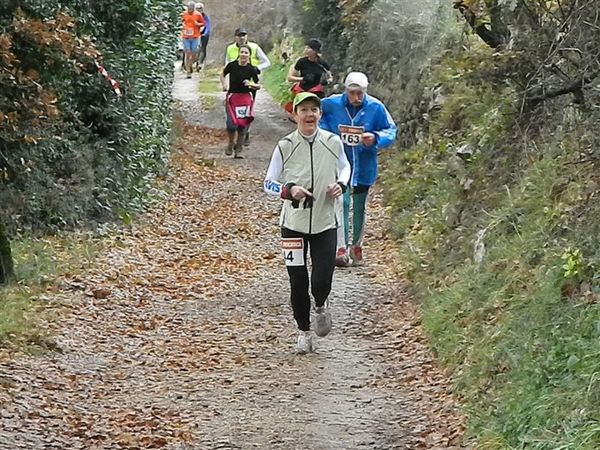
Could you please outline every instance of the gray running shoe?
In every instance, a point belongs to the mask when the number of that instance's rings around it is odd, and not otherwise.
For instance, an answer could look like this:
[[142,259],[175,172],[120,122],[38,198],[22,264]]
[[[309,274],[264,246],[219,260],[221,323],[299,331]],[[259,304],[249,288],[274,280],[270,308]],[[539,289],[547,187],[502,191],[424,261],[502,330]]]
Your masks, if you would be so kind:
[[310,331],[299,331],[297,342],[297,354],[305,354],[309,353],[313,351],[312,342],[312,336]]
[[241,159],[245,158],[241,155],[242,149],[242,147],[240,143],[236,143],[234,147],[234,158],[237,159]]
[[330,333],[332,326],[332,320],[331,313],[327,307],[323,306],[324,307],[316,307],[315,309],[314,324],[315,334],[320,337],[324,337]]
[[231,141],[227,146],[225,152],[225,153],[227,156],[231,156],[233,154],[234,146],[234,145]]

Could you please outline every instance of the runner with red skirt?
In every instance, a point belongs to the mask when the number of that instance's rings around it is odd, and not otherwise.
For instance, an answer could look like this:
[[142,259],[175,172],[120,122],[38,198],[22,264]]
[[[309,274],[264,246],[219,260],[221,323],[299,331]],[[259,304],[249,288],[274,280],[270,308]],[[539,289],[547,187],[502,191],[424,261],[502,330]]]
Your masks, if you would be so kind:
[[285,104],[284,108],[288,114],[288,116],[293,122],[293,110],[292,112],[293,99],[301,92],[308,92],[313,93],[320,98],[325,97],[325,85],[332,82],[333,78],[330,69],[330,65],[323,59],[321,54],[322,44],[320,40],[316,39],[311,39],[307,41],[304,51],[304,57],[300,58],[294,65],[290,67],[287,77],[288,82],[294,83],[291,89],[292,93],[292,100]]
[[241,159],[242,145],[249,126],[254,118],[253,108],[254,100],[252,93],[261,87],[259,83],[259,70],[250,63],[251,49],[248,45],[242,44],[239,48],[239,58],[227,64],[224,68],[220,77],[223,90],[227,92],[225,101],[226,115],[226,124],[228,135],[228,145],[225,152],[228,156],[234,154],[234,158]]

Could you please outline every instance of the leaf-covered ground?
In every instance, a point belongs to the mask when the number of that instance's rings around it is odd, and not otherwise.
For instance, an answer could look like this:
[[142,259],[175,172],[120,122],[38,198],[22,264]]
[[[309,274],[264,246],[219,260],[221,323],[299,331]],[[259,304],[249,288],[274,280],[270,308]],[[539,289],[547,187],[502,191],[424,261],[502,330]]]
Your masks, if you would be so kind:
[[173,172],[165,182],[170,196],[133,226],[111,237],[110,246],[89,272],[72,274],[63,280],[58,291],[44,299],[53,312],[47,326],[54,334],[54,350],[35,356],[4,353],[0,361],[0,449],[392,449],[459,448],[463,420],[449,391],[448,382],[434,363],[419,328],[418,311],[402,288],[401,275],[394,271],[395,247],[387,238],[385,211],[377,194],[372,201],[366,251],[368,266],[336,271],[331,301],[335,327],[328,337],[316,340],[317,352],[303,356],[294,354],[295,329],[289,304],[287,276],[278,251],[278,201],[267,199],[262,192],[262,177],[275,141],[290,129],[281,111],[261,92],[251,142],[243,162],[224,157],[223,113],[220,101],[203,101],[216,107],[204,109],[196,94],[196,75],[189,81],[177,72],[175,90],[182,131],[174,149]]

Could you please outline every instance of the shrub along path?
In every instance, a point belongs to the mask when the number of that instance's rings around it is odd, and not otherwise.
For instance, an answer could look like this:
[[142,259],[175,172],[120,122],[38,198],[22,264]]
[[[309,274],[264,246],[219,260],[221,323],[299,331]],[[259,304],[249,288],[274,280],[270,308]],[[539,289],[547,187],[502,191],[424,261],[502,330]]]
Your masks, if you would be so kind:
[[205,96],[201,105],[193,91],[196,78],[187,80],[177,72],[175,90],[182,131],[175,146],[172,175],[165,182],[169,196],[138,223],[113,237],[110,247],[90,272],[69,275],[54,292],[43,299],[55,313],[46,325],[54,335],[54,349],[38,356],[6,355],[0,359],[0,449],[250,449],[390,449],[457,448],[463,426],[444,378],[433,362],[420,331],[418,315],[399,282],[394,270],[393,245],[385,238],[385,212],[377,197],[373,205],[366,252],[369,266],[336,271],[332,307],[335,326],[330,336],[318,340],[316,353],[304,356],[294,355],[295,330],[288,301],[288,283],[278,249],[278,201],[267,199],[261,188],[263,172],[276,141],[290,127],[266,93],[259,94],[258,117],[252,129],[252,142],[242,162],[223,157],[222,104]]

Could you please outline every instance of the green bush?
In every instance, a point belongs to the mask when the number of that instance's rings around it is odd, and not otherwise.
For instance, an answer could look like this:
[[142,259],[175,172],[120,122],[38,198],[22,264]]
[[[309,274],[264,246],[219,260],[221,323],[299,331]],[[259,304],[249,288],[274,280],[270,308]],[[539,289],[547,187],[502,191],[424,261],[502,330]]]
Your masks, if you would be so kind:
[[[436,355],[454,371],[457,390],[470,414],[469,434],[485,449],[594,449],[600,445],[600,411],[596,394],[600,367],[596,349],[600,338],[600,290],[597,242],[600,208],[588,198],[593,189],[594,163],[578,164],[593,135],[594,116],[582,117],[573,123],[568,113],[556,113],[544,126],[521,135],[524,117],[519,116],[517,94],[504,83],[494,83],[484,76],[491,67],[504,64],[496,56],[466,53],[459,59],[441,60],[429,80],[434,85],[443,80],[445,101],[440,109],[433,112],[427,139],[392,157],[382,177],[389,205],[393,211],[394,229],[401,242],[407,272],[423,300],[424,323]],[[474,153],[466,158],[457,157],[457,148],[468,145]],[[536,124],[540,116],[533,114],[526,118],[529,125]]]
[[[171,87],[180,2],[169,0],[114,2],[49,1],[42,3],[31,0],[23,2],[3,4],[0,8],[0,53],[14,57],[14,62],[5,68],[23,80],[19,85],[9,85],[8,79],[0,80],[0,112],[6,117],[13,112],[17,118],[13,123],[0,120],[0,175],[0,201],[8,230],[53,230],[116,217],[120,210],[140,210],[152,196],[153,178],[165,168],[171,136]],[[117,97],[108,82],[96,72],[93,60],[98,50],[102,55],[102,62],[112,77],[120,82],[124,97]],[[90,36],[95,45],[87,42],[85,36]],[[39,113],[27,115],[27,110]],[[43,92],[42,100],[37,89]]]
[[[272,50],[269,54],[271,65],[265,72],[263,76],[263,83],[276,102],[282,105],[293,99],[291,90],[292,84],[287,81],[287,76],[290,66],[296,62],[302,55],[302,51],[304,47],[303,40],[299,37],[287,37],[281,39],[275,43]],[[282,59],[283,53],[287,54],[287,60]]]

